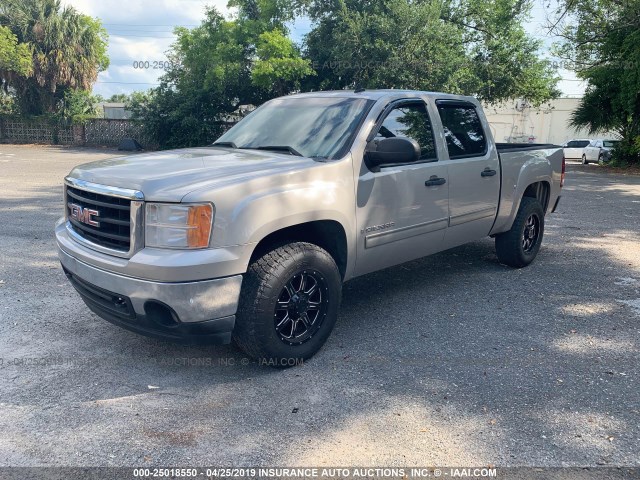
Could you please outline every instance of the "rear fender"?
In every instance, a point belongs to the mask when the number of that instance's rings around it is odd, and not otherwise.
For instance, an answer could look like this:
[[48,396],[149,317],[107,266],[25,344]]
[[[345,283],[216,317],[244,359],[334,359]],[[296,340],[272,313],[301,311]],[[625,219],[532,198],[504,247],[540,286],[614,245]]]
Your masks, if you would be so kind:
[[502,184],[498,215],[490,234],[493,235],[509,231],[514,221],[522,199],[528,186],[538,182],[547,182],[552,192],[554,173],[551,163],[547,157],[554,152],[549,150],[533,150],[510,153],[501,153]]

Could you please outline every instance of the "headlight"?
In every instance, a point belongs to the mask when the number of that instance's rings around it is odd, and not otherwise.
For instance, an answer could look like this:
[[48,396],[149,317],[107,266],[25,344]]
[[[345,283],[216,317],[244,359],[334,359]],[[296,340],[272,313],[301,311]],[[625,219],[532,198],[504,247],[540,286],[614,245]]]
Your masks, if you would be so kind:
[[151,247],[181,249],[195,249],[208,247],[211,233],[214,210],[212,204],[180,204],[146,203],[145,221],[145,245]]

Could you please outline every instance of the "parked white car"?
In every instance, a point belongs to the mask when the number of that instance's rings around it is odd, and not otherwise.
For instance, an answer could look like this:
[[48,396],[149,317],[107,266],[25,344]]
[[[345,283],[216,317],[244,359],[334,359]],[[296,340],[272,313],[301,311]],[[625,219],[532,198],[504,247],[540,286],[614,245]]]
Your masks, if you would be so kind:
[[589,146],[592,140],[588,139],[575,139],[570,141],[563,145],[563,149],[564,155],[566,159],[583,159],[585,152],[585,148]]
[[618,140],[601,139],[591,140],[591,143],[585,148],[581,159],[583,164],[587,164],[592,162],[603,163],[608,162],[611,157],[611,151],[618,142]]

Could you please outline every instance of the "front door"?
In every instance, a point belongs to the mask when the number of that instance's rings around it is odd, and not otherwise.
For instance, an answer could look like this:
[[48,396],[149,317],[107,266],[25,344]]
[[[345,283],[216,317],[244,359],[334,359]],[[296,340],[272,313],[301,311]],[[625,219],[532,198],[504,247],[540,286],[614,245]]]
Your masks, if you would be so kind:
[[382,167],[379,172],[364,171],[357,182],[357,207],[358,238],[356,274],[360,275],[427,255],[441,250],[445,231],[448,224],[448,207],[449,177],[447,165],[438,162],[431,120],[425,104],[422,100],[408,100],[393,103],[374,128],[374,141],[390,137],[410,137],[421,146],[421,155],[418,161],[411,164]]

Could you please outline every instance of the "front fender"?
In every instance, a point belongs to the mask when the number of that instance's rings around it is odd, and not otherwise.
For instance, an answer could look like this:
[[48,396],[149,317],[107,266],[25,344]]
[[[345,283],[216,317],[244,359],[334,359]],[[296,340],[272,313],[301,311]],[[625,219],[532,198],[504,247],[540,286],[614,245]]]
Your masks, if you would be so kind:
[[319,220],[331,220],[341,224],[346,233],[349,258],[356,258],[354,253],[356,227],[355,222],[355,192],[351,156],[341,160],[325,163],[316,162],[308,168],[292,172],[280,173],[231,185],[211,191],[198,191],[185,196],[184,202],[210,201],[216,205],[211,247],[216,248],[224,248],[234,245],[254,246],[268,235],[284,228]]

